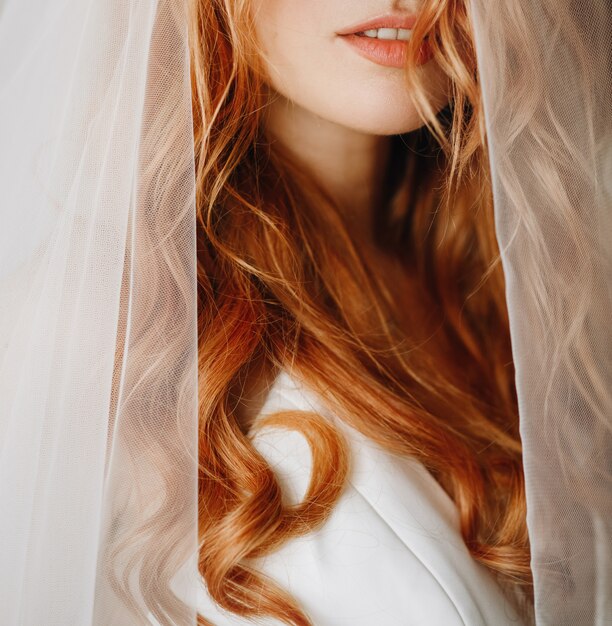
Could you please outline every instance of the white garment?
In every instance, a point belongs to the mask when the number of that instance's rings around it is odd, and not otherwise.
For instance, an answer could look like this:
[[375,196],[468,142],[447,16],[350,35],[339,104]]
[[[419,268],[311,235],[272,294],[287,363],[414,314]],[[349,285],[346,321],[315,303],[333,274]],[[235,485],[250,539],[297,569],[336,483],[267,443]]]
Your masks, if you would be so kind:
[[[264,415],[283,409],[314,410],[330,419],[343,430],[350,445],[352,457],[348,483],[332,514],[322,527],[306,536],[291,540],[274,553],[258,561],[258,569],[272,577],[295,597],[316,626],[455,626],[489,626],[520,625],[521,621],[489,572],[472,558],[460,536],[457,510],[453,502],[422,464],[412,459],[398,457],[382,449],[329,414],[314,393],[302,386],[286,372],[280,372],[260,413]],[[255,445],[273,467],[289,500],[296,501],[306,493],[310,475],[311,458],[307,442],[299,432],[267,427],[254,436]],[[197,609],[217,626],[245,625],[253,622],[218,609],[203,586]],[[261,619],[254,623],[268,626],[280,624],[277,620]]]

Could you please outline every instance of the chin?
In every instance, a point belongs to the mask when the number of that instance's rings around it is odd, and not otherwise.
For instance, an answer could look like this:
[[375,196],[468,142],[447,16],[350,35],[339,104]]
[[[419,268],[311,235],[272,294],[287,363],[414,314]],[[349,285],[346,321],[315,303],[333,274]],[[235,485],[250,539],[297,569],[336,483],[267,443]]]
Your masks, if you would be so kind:
[[[365,134],[385,136],[408,133],[424,125],[409,92],[403,70],[377,68],[375,73],[353,79],[349,72],[326,76],[319,74],[318,80],[306,81],[309,73],[293,74],[291,80],[274,82],[273,88],[289,102],[324,122],[336,124]],[[437,112],[448,103],[448,80],[438,66],[429,63],[423,68],[427,73],[429,101]]]
[[377,97],[361,99],[356,98],[351,100],[336,102],[337,107],[330,107],[326,110],[314,111],[318,116],[328,121],[364,134],[384,136],[406,133],[414,130],[422,126],[423,122],[412,102],[404,96],[399,98],[392,96],[381,98],[379,93]]

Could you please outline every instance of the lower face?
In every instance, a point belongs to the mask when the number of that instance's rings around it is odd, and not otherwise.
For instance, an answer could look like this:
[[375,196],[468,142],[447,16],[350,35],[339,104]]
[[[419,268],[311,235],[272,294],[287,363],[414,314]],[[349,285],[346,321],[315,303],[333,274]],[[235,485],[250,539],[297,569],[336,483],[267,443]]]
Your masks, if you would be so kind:
[[[404,64],[405,47],[421,1],[375,0],[253,0],[253,10],[257,39],[267,72],[269,85],[284,98],[320,118],[367,134],[386,135],[405,133],[420,127],[423,123],[410,96],[406,82]],[[425,46],[420,52],[419,71],[424,72],[430,101],[435,110],[442,108],[447,102],[447,80],[439,66],[432,61]]]

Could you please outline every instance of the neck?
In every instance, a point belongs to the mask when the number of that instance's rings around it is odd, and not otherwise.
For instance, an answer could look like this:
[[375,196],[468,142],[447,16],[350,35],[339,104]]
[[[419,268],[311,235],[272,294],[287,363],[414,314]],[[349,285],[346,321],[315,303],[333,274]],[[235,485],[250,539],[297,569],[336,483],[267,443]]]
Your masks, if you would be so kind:
[[356,235],[367,240],[371,239],[373,214],[381,198],[381,186],[388,163],[391,138],[363,133],[323,119],[279,96],[269,106],[266,119],[266,128],[272,139],[277,140],[306,166],[345,213],[347,220]]

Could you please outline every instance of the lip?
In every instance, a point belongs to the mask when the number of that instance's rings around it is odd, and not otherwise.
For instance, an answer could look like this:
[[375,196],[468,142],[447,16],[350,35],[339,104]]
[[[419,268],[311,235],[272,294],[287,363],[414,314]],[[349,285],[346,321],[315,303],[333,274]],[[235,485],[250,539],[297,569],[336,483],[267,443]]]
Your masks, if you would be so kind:
[[417,19],[416,15],[385,14],[353,25],[336,33],[338,35],[342,36],[354,34],[370,29],[387,28],[394,28],[413,29]]
[[[336,33],[339,37],[349,45],[361,56],[381,66],[397,68],[402,68],[406,65],[407,47],[407,41],[401,40],[387,40],[367,37],[358,34],[370,29],[387,28],[399,28],[412,30],[418,18],[414,15],[385,14],[353,25]],[[426,39],[421,47],[417,61],[418,66],[425,63],[431,58],[431,51]]]

